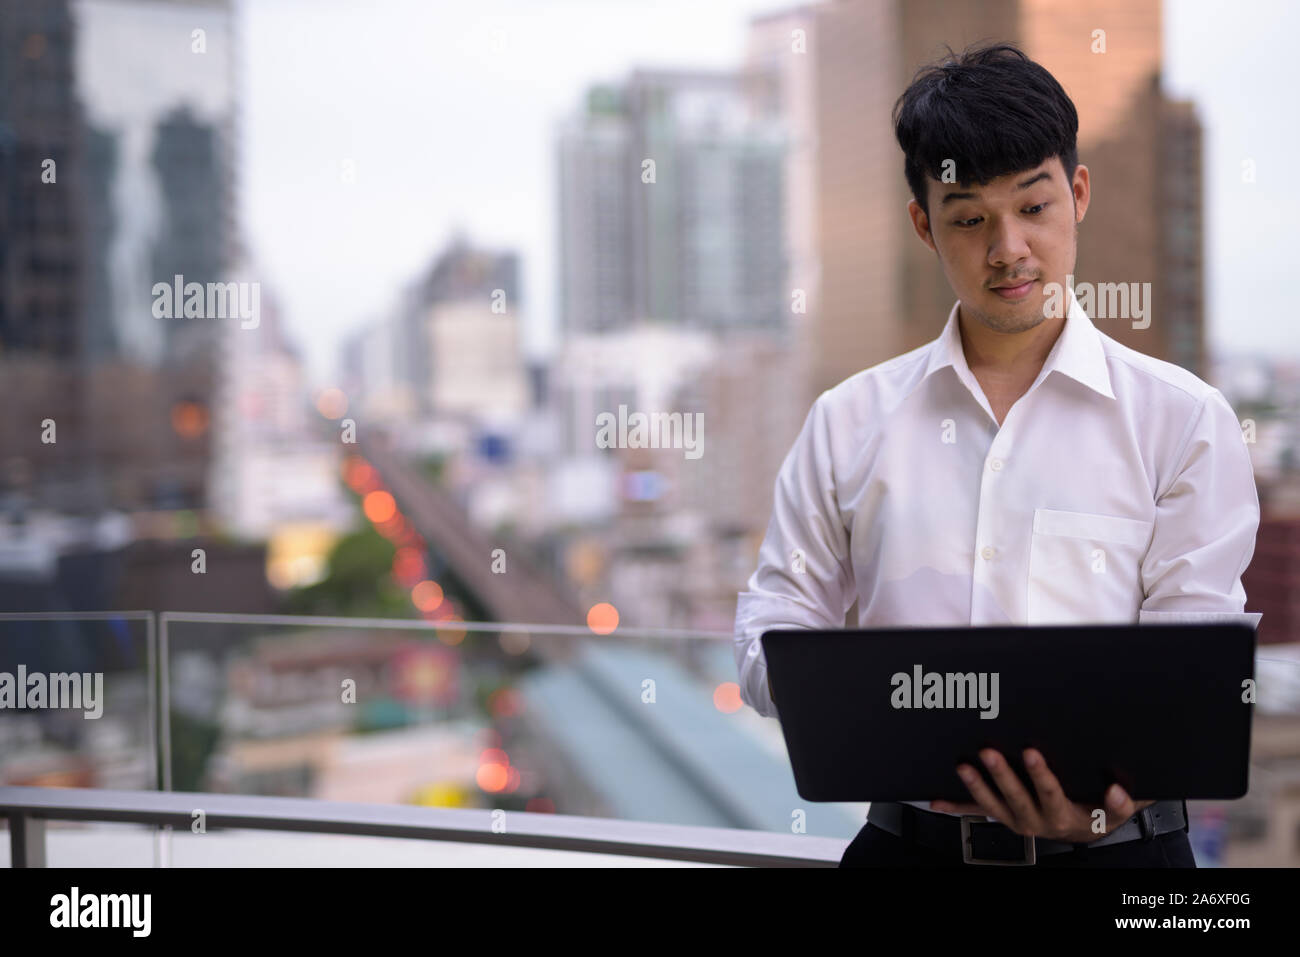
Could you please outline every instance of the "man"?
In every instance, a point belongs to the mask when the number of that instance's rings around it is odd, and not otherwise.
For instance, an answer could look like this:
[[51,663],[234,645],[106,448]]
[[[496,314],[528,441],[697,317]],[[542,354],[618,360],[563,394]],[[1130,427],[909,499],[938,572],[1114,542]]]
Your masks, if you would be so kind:
[[[763,715],[777,715],[759,636],[772,628],[839,628],[856,597],[860,627],[1240,620],[1255,626],[1240,579],[1253,553],[1260,508],[1237,418],[1221,393],[1182,368],[1128,349],[1096,329],[1067,284],[1090,195],[1089,170],[1077,162],[1075,107],[1052,75],[1011,45],[999,44],[968,51],[920,72],[895,106],[893,119],[913,200],[907,206],[916,234],[937,256],[958,299],[938,340],[852,376],[818,396],[776,479],[774,507],[756,570],[738,600],[735,647],[743,699]],[[1035,788],[1025,789],[1002,754],[982,752],[994,789],[967,765],[953,769],[967,782],[970,803],[877,802],[840,865],[969,866],[966,859],[1030,862],[1024,836],[1032,836],[1038,866],[1195,866],[1187,835],[1185,801],[1136,802],[1115,783],[1102,810],[1069,800],[1037,751],[1020,754]],[[963,847],[973,831],[987,850],[978,856]]]

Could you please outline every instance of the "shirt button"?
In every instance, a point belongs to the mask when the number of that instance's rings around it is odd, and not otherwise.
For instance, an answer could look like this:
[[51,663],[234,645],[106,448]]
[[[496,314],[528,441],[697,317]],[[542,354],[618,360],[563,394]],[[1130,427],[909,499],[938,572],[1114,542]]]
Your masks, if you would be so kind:
[[990,461],[990,468],[994,471],[1000,471],[1003,466],[1003,462],[1001,459],[995,458]]
[[992,559],[995,552],[994,548],[990,546],[985,546],[981,552],[982,557],[987,560]]

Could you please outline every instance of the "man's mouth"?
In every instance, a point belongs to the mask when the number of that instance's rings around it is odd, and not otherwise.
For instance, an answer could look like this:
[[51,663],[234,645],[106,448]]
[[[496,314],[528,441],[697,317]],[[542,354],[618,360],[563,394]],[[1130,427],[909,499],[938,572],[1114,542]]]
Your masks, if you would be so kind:
[[1008,287],[1006,286],[994,288],[991,290],[1003,299],[1012,300],[1016,300],[1024,298],[1029,292],[1036,281],[1031,279],[1023,282],[1022,284]]

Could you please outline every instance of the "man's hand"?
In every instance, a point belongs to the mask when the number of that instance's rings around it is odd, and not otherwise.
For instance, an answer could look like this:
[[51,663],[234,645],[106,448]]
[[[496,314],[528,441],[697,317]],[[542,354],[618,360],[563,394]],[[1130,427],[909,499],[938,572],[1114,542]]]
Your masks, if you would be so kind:
[[994,793],[975,769],[965,764],[959,765],[956,771],[977,803],[963,804],[941,801],[931,802],[931,809],[962,814],[984,815],[1000,822],[1016,833],[1069,843],[1088,843],[1104,836],[1123,824],[1139,811],[1153,804],[1153,800],[1134,802],[1117,782],[1106,793],[1105,817],[1106,829],[1100,834],[1093,830],[1093,806],[1068,801],[1056,777],[1049,770],[1040,752],[1031,748],[1023,752],[1025,765],[1037,791],[1037,803],[1024,787],[1016,774],[996,750],[986,749],[979,753],[1002,794]]

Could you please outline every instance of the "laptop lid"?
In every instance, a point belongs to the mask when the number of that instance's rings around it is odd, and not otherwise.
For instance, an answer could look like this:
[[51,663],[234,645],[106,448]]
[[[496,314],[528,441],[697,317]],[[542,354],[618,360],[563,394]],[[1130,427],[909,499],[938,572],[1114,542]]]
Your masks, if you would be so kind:
[[1026,746],[1039,749],[1071,800],[1099,805],[1109,785],[1118,781],[1134,799],[1234,799],[1247,792],[1253,698],[1255,631],[1245,624],[1001,626],[816,631],[777,629],[761,636],[773,694],[799,794],[810,801],[972,801],[954,769],[962,761],[972,764],[993,784],[977,753],[986,746],[999,750],[1033,793],[1021,754]]

